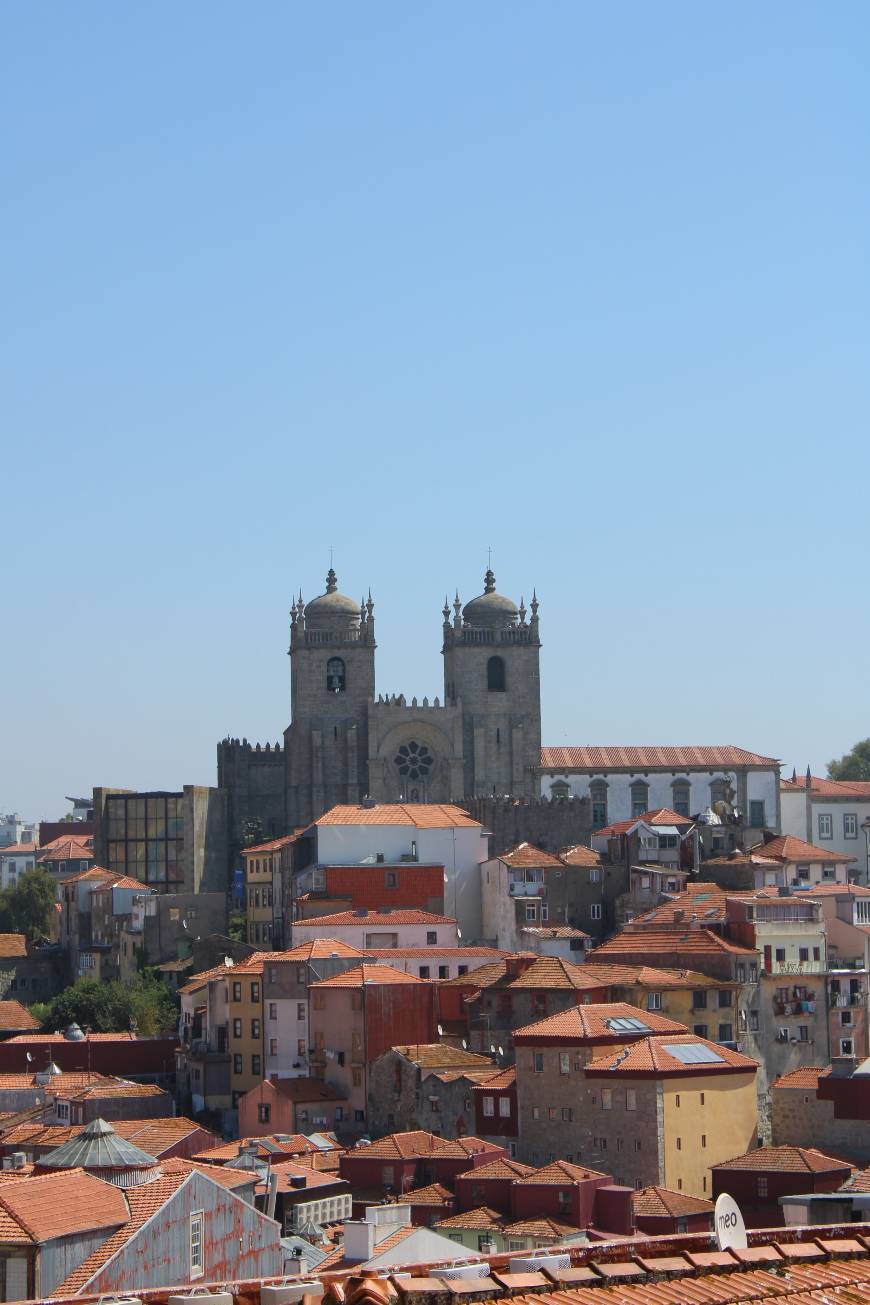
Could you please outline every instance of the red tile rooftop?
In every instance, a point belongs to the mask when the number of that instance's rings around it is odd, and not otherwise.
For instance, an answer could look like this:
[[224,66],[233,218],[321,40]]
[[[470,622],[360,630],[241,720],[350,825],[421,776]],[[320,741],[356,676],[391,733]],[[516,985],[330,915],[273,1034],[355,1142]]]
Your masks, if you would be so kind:
[[424,829],[447,828],[458,826],[482,829],[481,825],[460,807],[447,804],[376,804],[372,806],[350,805],[336,805],[313,823],[318,826],[343,825],[405,825]]
[[621,1042],[654,1034],[688,1034],[687,1026],[661,1015],[621,1002],[613,1002],[575,1006],[515,1030],[513,1040],[516,1045],[538,1045],[550,1042],[557,1043]]
[[559,858],[563,865],[575,867],[596,867],[601,865],[601,854],[582,844],[576,844],[559,849]]
[[743,947],[729,942],[704,927],[680,929],[658,930],[633,922],[634,927],[626,929],[607,942],[593,949],[589,954],[589,961],[593,964],[612,958],[622,958],[635,954],[640,950],[649,954],[712,955],[725,953],[755,958],[758,954],[756,949]]
[[829,1075],[831,1066],[818,1066],[816,1067],[802,1067],[785,1074],[776,1079],[771,1085],[772,1089],[784,1088],[816,1091],[820,1077]]
[[[18,1000],[10,999],[0,1001],[0,1031],[17,1030],[38,1030],[41,1024]],[[7,1041],[15,1041],[14,1038]]]
[[[855,798],[859,800],[870,800],[870,781],[839,781],[810,776],[810,791],[814,796]],[[783,793],[806,793],[805,777],[790,779],[781,779],[779,790]]]
[[644,1077],[677,1076],[692,1076],[728,1073],[757,1073],[758,1065],[754,1060],[724,1046],[690,1034],[676,1036],[656,1036],[631,1044],[622,1051],[615,1051],[590,1061],[585,1068],[586,1077],[619,1075],[624,1076],[639,1075]]
[[[680,815],[671,809],[665,808],[657,808],[645,812],[631,819],[620,821],[594,831],[593,837],[609,837],[626,833],[640,823],[652,826],[692,825],[691,817]],[[662,871],[672,869],[669,867],[662,867]]]
[[652,1185],[635,1192],[631,1198],[635,1217],[680,1218],[703,1214],[712,1214],[714,1209],[712,1202],[657,1185]]
[[557,1160],[524,1176],[518,1176],[517,1181],[518,1185],[527,1186],[545,1185],[552,1186],[561,1186],[566,1184],[604,1176],[601,1171],[597,1171],[588,1167],[574,1164],[565,1160]]
[[756,853],[768,860],[774,860],[783,864],[795,862],[832,863],[844,864],[854,862],[856,858],[814,845],[808,843],[792,835],[781,835],[768,841],[757,844],[749,849],[750,854]]
[[497,859],[512,867],[521,868],[561,868],[562,863],[556,856],[543,850],[528,842],[521,842],[509,850],[498,854]]
[[727,768],[750,766],[779,767],[778,760],[730,745],[714,746],[619,746],[543,747],[541,751],[541,769],[559,772],[574,769],[601,771],[605,770]]
[[742,1155],[711,1166],[716,1170],[799,1172],[811,1174],[844,1171],[847,1176],[853,1167],[848,1162],[830,1156],[816,1149],[790,1145],[780,1146],[760,1147]]
[[432,1156],[460,1158],[473,1155],[496,1152],[502,1149],[496,1145],[473,1136],[451,1139],[442,1138],[421,1129],[387,1135],[362,1146],[358,1145],[347,1153],[347,1157],[397,1159],[427,1158]]

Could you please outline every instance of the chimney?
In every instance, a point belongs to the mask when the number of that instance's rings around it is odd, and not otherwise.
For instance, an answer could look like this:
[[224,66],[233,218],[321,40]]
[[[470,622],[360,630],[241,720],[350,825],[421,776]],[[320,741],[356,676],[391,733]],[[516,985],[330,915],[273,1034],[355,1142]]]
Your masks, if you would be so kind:
[[343,1239],[344,1255],[348,1260],[362,1262],[369,1260],[374,1254],[376,1225],[365,1220],[348,1220],[344,1222]]
[[525,971],[534,961],[538,957],[525,957],[517,955],[510,955],[504,958],[505,970],[506,975],[512,977],[517,977]]

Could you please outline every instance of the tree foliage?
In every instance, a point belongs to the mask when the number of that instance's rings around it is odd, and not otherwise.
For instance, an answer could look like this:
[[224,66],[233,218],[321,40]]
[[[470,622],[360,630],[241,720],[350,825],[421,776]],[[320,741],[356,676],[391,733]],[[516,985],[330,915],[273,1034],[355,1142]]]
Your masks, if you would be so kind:
[[31,940],[49,934],[56,901],[56,891],[54,881],[44,870],[38,868],[23,874],[16,886],[0,890],[0,933],[23,933]]
[[87,977],[80,978],[48,1004],[43,1026],[46,1031],[62,1030],[74,1022],[95,1032],[127,1031],[133,1028],[143,1037],[174,1031],[177,1023],[177,1011],[170,991],[164,980],[153,971],[146,970],[127,983],[117,981],[106,983]]
[[828,762],[828,775],[829,779],[845,781],[849,780],[870,781],[870,737],[855,744],[850,751],[840,758]]

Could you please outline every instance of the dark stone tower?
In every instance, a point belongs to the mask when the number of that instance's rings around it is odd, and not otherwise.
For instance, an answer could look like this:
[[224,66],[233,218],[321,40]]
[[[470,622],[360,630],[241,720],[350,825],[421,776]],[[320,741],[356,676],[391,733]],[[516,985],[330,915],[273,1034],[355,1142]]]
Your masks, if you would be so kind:
[[372,596],[358,604],[338,592],[335,572],[330,568],[324,593],[304,606],[301,595],[291,610],[291,724],[285,732],[287,779],[287,818],[289,829],[311,821],[335,804],[358,803],[366,791],[368,750],[367,711],[374,694],[375,676],[374,664],[375,646]]
[[496,591],[494,574],[486,571],[484,593],[467,604],[463,610],[457,593],[452,621],[447,603],[444,608],[443,645],[446,704],[461,706],[463,717],[464,786],[466,796],[504,795],[537,797],[536,779],[541,747],[538,601],[533,594],[529,623],[522,598],[519,607]]

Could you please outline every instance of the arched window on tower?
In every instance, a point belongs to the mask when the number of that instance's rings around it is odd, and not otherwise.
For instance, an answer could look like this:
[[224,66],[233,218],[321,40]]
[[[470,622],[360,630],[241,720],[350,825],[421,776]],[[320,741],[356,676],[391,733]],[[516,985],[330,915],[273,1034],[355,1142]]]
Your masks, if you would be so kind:
[[487,687],[489,692],[504,692],[506,688],[506,677],[505,664],[503,658],[499,656],[491,656],[487,663]]
[[326,683],[327,691],[331,693],[341,693],[345,691],[346,678],[345,673],[345,664],[342,658],[334,657],[328,660],[326,671]]

